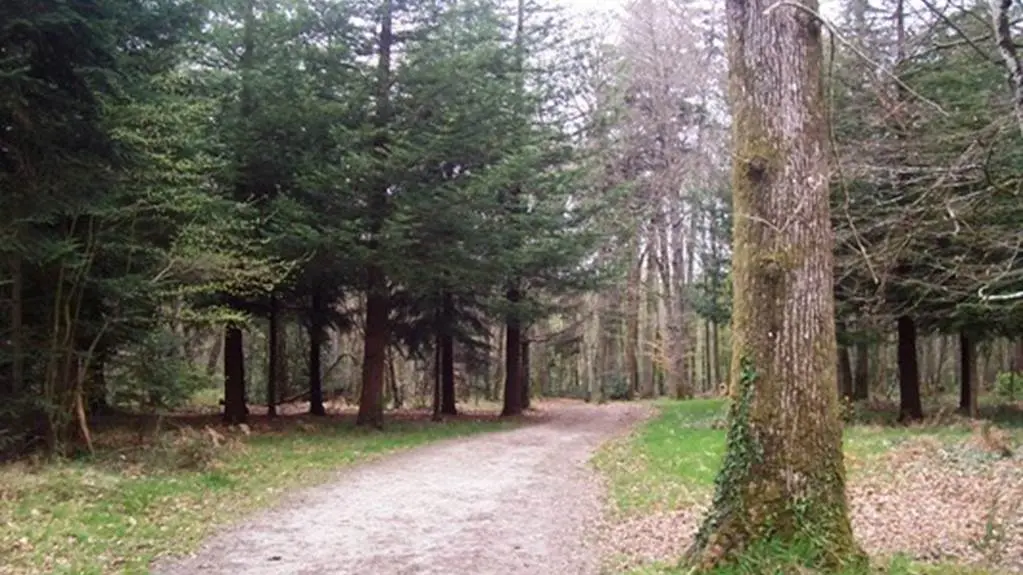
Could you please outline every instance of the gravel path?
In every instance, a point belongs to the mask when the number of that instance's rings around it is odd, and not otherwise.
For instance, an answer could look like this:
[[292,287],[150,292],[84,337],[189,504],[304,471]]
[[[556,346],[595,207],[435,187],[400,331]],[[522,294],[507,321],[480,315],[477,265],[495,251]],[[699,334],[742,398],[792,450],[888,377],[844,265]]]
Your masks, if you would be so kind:
[[544,407],[552,416],[542,424],[431,445],[343,471],[335,482],[295,494],[281,505],[210,539],[195,556],[153,568],[158,575],[216,574],[221,575],[311,575],[338,574],[393,575],[417,574],[586,575],[598,573],[599,555],[586,536],[601,516],[601,498],[598,484],[586,464],[594,449],[609,437],[626,429],[648,412],[641,406],[625,404],[604,405],[552,404]]

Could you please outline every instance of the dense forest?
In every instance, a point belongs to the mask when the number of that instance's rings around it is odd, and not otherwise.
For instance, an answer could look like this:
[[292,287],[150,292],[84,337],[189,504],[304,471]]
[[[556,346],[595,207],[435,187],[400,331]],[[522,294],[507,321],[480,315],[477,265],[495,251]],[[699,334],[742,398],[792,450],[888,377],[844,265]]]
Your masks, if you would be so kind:
[[[143,571],[172,555],[190,554],[230,517],[271,505],[283,491],[327,481],[317,494],[244,527],[163,573],[268,565],[282,573],[476,568],[509,572],[596,572],[597,562],[666,573],[869,572],[891,558],[889,573],[920,573],[899,560],[1023,569],[1023,482],[1017,450],[1023,423],[1023,4],[997,0],[630,0],[612,14],[585,12],[541,0],[6,0],[0,3],[0,526],[0,550],[16,573]],[[460,438],[330,479],[339,467],[431,441]],[[616,534],[587,549],[590,528]]]
[[[299,401],[319,415],[334,405],[358,405],[358,423],[381,427],[387,407],[431,404],[439,417],[470,401],[501,401],[505,415],[519,414],[537,394],[595,400],[718,393],[730,383],[733,216],[725,12],[692,1],[636,0],[614,23],[526,1],[129,0],[35,1],[0,5],[0,143],[3,264],[0,268],[0,451],[89,449],[92,418],[120,410],[163,411],[219,402],[228,424]],[[961,389],[961,407],[973,411],[978,392],[1023,395],[1023,278],[1023,211],[1019,175],[1023,105],[1014,4],[849,0],[836,5],[823,69],[835,248],[837,387],[850,401],[873,395],[899,399],[904,419],[921,419],[925,399]]]

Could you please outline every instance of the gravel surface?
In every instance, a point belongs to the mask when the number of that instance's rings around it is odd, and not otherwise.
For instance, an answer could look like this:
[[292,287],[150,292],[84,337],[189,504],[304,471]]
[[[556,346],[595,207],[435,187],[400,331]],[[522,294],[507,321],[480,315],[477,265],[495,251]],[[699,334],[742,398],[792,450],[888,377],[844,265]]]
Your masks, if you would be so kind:
[[643,406],[625,404],[591,405],[555,403],[543,406],[549,418],[542,423],[514,430],[437,443],[346,470],[332,483],[297,493],[278,506],[211,538],[194,556],[155,566],[152,572],[159,575],[228,574],[232,575],[417,574],[586,575],[599,573],[599,552],[587,535],[601,518],[601,485],[586,464],[594,449],[611,436],[626,429],[649,413]]

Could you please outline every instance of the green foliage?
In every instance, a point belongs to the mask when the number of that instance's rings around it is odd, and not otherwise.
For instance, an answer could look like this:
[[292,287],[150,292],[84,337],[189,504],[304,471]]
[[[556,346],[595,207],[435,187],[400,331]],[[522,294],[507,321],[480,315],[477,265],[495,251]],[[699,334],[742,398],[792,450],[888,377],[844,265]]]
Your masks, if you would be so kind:
[[214,380],[201,371],[184,357],[182,351],[185,342],[181,337],[166,329],[158,329],[149,333],[144,340],[124,346],[115,361],[110,363],[107,378],[107,388],[108,398],[113,404],[138,406],[147,409],[171,409],[183,406],[200,389],[211,387]]
[[1003,372],[998,374],[995,383],[995,391],[998,396],[1009,401],[1014,401],[1020,397],[1023,397],[1023,372]]

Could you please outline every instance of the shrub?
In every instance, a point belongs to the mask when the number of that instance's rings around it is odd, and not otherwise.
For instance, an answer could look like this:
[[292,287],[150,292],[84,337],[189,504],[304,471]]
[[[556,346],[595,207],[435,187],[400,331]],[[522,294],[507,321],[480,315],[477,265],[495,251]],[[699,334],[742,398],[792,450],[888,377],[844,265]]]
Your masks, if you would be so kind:
[[998,375],[995,384],[995,391],[997,395],[1010,401],[1015,401],[1017,397],[1023,396],[1023,372],[1003,372]]

